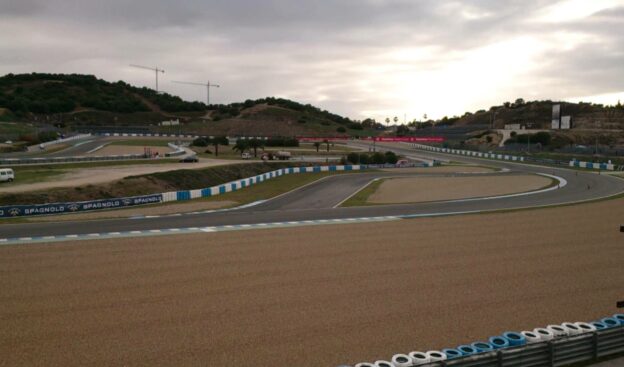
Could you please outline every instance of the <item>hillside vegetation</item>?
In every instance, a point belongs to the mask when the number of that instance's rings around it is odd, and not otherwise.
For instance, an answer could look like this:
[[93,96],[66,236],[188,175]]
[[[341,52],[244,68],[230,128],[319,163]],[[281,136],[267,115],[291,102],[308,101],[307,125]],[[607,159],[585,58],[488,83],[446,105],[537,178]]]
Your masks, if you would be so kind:
[[[140,128],[147,132],[175,132],[180,131],[214,135],[334,135],[338,133],[356,135],[364,133],[364,126],[350,119],[313,106],[284,99],[271,97],[224,105],[207,105],[201,102],[188,102],[167,93],[158,93],[148,88],[134,87],[122,81],[112,83],[90,75],[33,73],[16,75],[10,74],[0,77],[0,121],[34,122],[52,124],[57,127],[85,130],[92,129],[109,130],[117,128]],[[184,126],[166,127],[158,126],[161,121],[179,119]],[[372,132],[369,128],[368,135]]]

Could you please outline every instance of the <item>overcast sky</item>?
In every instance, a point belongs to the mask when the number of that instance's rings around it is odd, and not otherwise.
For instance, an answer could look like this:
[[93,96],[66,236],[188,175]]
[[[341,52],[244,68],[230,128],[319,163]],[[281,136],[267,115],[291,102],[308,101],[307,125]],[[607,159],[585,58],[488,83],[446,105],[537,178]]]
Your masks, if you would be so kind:
[[205,88],[172,83],[173,80],[218,83],[223,87],[212,91],[212,103],[226,103],[271,96],[279,96],[318,106],[357,119],[394,117],[421,118],[425,113],[434,118],[476,110],[516,99],[590,100],[611,104],[624,97],[624,0],[492,0],[458,1],[430,0],[176,0],[106,0],[0,0],[0,74],[29,72],[88,73],[110,81],[123,80],[135,85],[154,87],[154,73],[132,68],[128,64],[158,66],[166,70],[160,81],[160,89],[189,100],[205,100]]

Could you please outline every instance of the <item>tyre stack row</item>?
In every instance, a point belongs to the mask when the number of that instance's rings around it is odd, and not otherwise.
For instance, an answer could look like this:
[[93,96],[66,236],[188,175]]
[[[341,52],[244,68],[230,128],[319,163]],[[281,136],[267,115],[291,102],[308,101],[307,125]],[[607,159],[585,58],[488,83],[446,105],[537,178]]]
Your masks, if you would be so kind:
[[[455,348],[447,348],[439,351],[435,350],[424,352],[417,351],[406,354],[396,354],[389,360],[379,360],[372,363],[366,362],[355,364],[355,367],[411,367],[425,365],[431,363],[461,358],[512,347],[518,347],[523,345],[550,341],[559,338],[578,335],[618,327],[624,327],[624,314],[618,314],[592,322],[565,322],[559,325],[555,324],[527,331],[517,332],[506,332],[499,336],[492,336],[486,341],[480,341],[469,344],[461,345]],[[338,367],[352,367],[346,365]]]

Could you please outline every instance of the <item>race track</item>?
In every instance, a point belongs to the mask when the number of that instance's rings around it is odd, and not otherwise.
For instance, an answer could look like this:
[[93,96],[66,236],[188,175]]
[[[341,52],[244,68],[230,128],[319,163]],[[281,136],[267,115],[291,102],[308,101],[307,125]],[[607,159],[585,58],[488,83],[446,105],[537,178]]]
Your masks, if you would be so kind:
[[[477,164],[482,164],[508,170],[512,173],[544,174],[556,176],[564,180],[565,186],[545,192],[516,196],[505,196],[488,199],[462,200],[393,205],[358,207],[334,207],[376,178],[406,175],[398,172],[372,172],[331,176],[299,189],[255,206],[241,209],[198,214],[134,219],[116,219],[87,222],[35,223],[31,224],[8,224],[0,227],[0,238],[13,239],[11,238],[74,235],[95,233],[158,230],[179,228],[255,224],[352,218],[393,216],[431,216],[565,204],[608,197],[624,192],[624,180],[607,175],[563,169],[494,161],[426,152],[420,152],[403,145],[383,146],[384,150],[390,150],[409,156],[431,157]],[[487,173],[491,175],[508,174],[504,173]]]

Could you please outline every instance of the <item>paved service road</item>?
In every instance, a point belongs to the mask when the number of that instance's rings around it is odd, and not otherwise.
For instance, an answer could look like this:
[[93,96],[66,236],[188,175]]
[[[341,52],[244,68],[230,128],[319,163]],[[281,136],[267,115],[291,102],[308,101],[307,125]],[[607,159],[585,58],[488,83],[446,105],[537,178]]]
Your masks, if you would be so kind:
[[[330,219],[408,215],[421,216],[521,208],[563,204],[612,196],[624,192],[624,180],[607,175],[575,171],[567,169],[535,166],[432,153],[417,152],[421,156],[440,157],[468,163],[485,164],[521,173],[537,173],[554,175],[566,179],[567,185],[563,188],[547,192],[523,196],[510,196],[487,200],[449,201],[364,207],[332,208],[376,177],[395,176],[399,173],[377,172],[337,175],[332,176],[254,207],[221,212],[130,220],[126,219],[116,219],[86,222],[69,222],[4,225],[0,226],[0,238],[9,238],[97,233],[119,231],[154,230],[163,229],[282,222]],[[409,155],[415,152],[405,145],[384,146],[383,149]]]

